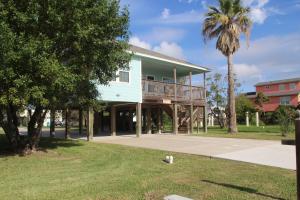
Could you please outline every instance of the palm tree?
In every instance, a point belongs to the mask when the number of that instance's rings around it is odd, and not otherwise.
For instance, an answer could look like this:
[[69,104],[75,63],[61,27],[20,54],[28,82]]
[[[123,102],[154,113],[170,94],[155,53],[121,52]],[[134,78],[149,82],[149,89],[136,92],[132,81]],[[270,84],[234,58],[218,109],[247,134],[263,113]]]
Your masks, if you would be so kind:
[[216,49],[220,50],[223,55],[227,57],[228,71],[228,133],[236,133],[238,132],[237,128],[235,106],[234,84],[233,61],[232,62],[233,54],[240,48],[240,37],[241,33],[244,33],[247,39],[247,45],[249,40],[250,31],[252,23],[248,15],[250,11],[250,8],[242,6],[240,0],[219,0],[219,7],[210,6],[205,18],[204,21],[202,32],[205,41],[209,39],[217,38]]

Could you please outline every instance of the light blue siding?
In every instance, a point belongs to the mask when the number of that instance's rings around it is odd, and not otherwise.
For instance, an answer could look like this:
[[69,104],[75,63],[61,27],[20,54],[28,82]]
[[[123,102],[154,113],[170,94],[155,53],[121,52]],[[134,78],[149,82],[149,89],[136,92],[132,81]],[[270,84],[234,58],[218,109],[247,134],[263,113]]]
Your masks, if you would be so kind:
[[[174,75],[173,77],[173,72],[172,70],[168,71],[162,71],[162,70],[160,71],[156,69],[154,69],[150,67],[143,67],[142,70],[142,75],[144,76],[149,76],[147,75],[154,76],[155,80],[158,81],[163,81],[163,78],[166,78],[173,79]],[[147,77],[143,77],[145,78]]]
[[129,72],[129,83],[119,82],[110,82],[109,86],[99,85],[98,87],[98,91],[99,91],[101,95],[100,99],[104,101],[119,102],[137,102],[141,103],[142,101],[142,90],[141,81],[142,77],[141,72],[141,60],[138,56],[133,56],[129,64],[130,69]]

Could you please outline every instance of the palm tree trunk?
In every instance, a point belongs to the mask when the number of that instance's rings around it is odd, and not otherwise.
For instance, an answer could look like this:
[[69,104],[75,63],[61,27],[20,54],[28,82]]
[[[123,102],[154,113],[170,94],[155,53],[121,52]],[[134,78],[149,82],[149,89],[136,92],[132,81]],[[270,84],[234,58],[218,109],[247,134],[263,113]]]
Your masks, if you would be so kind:
[[236,133],[238,132],[237,128],[236,115],[235,102],[234,85],[235,87],[234,81],[233,66],[232,59],[232,55],[228,55],[227,57],[228,69],[228,106],[229,104],[228,111],[228,133]]

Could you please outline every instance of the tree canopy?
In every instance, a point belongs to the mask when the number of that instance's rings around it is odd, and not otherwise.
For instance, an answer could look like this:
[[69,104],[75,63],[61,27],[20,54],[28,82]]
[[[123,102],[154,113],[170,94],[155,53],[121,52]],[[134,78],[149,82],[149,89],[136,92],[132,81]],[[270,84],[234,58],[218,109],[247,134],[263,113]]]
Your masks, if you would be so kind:
[[[96,105],[99,95],[96,88],[96,84],[106,84],[120,67],[127,67],[131,55],[127,53],[129,32],[129,13],[127,8],[120,8],[119,0],[66,0],[62,1],[56,0],[49,1],[37,0],[20,1],[15,0],[0,1],[0,123],[12,147],[34,149],[38,143],[43,121],[46,113],[51,107],[82,106],[91,106]],[[23,109],[33,108],[33,112],[28,125],[28,137],[21,139],[18,129],[18,115]]]
[[[214,73],[216,74],[212,74],[206,78],[208,88],[207,93],[207,104],[210,110],[210,114],[214,116],[218,121],[219,124],[222,129],[226,126],[226,113],[228,109],[227,94],[227,81],[226,77],[219,73]],[[238,93],[238,90],[241,84],[238,81],[236,77],[235,78],[235,92]]]
[[255,106],[252,101],[245,96],[246,95],[241,94],[236,97],[236,103],[237,121],[238,123],[242,123],[241,124],[246,122],[246,112],[250,113],[249,114],[250,119],[252,118],[252,114],[256,112]]

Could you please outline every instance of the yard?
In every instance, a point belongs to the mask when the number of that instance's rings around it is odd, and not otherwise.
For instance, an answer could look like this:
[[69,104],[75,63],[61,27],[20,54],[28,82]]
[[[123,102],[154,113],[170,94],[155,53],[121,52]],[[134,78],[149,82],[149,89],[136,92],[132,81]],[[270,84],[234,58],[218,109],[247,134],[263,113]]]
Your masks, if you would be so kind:
[[226,128],[222,129],[217,126],[212,127],[208,127],[208,133],[199,132],[201,133],[196,135],[196,131],[194,131],[195,135],[205,136],[212,137],[220,137],[237,138],[254,139],[273,140],[292,139],[296,138],[294,132],[288,134],[288,136],[284,137],[282,136],[280,131],[279,126],[275,125],[260,126],[260,127],[253,126],[247,127],[244,125],[239,125],[238,127],[239,133],[237,134],[228,134]]
[[22,199],[38,200],[47,199],[85,199],[89,200],[128,199],[161,199],[168,194],[176,194],[196,199],[296,199],[296,180],[294,171],[245,163],[184,154],[172,153],[176,162],[172,165],[165,164],[162,160],[168,152],[115,145],[90,143],[82,141],[50,139],[42,139],[41,146],[47,150],[26,157],[22,157],[5,153],[6,140],[0,133],[0,199],[11,199],[15,200]]

